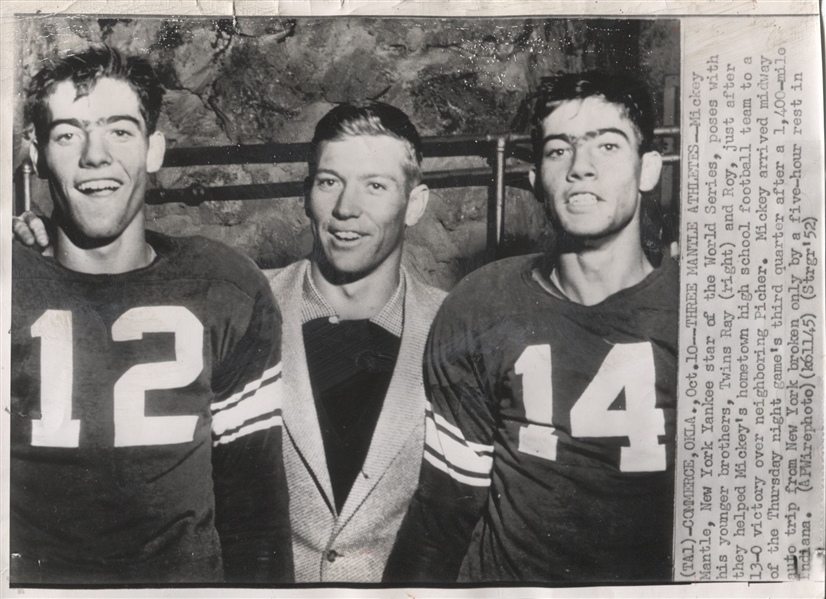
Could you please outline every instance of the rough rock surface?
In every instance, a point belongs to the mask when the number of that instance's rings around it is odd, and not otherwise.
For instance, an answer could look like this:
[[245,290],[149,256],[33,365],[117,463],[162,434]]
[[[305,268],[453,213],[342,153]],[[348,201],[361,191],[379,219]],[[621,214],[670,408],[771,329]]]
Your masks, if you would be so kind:
[[[467,19],[296,18],[182,19],[134,18],[102,19],[61,17],[18,21],[19,42],[15,136],[16,165],[27,153],[22,120],[22,90],[46,58],[100,41],[133,53],[149,53],[167,89],[159,128],[166,134],[169,147],[309,141],[316,121],[337,102],[379,98],[407,111],[424,136],[524,132],[527,120],[519,105],[544,74],[594,68],[631,72],[651,84],[660,112],[664,77],[679,74],[679,22],[675,20]],[[262,267],[283,266],[309,252],[313,239],[300,197],[284,199],[212,202],[193,207],[178,203],[147,207],[151,228],[178,235],[201,234],[223,241],[248,253]],[[426,216],[408,234],[405,262],[427,281],[446,289],[485,260],[487,192],[485,187],[434,189]],[[164,168],[154,183],[163,188],[228,185],[302,180],[307,167],[297,164]],[[527,191],[508,187],[503,255],[533,251],[545,244],[549,233],[542,208]],[[425,161],[427,171],[485,165],[484,159],[477,157]],[[51,210],[46,186],[38,181],[33,185],[35,203],[45,214]]]

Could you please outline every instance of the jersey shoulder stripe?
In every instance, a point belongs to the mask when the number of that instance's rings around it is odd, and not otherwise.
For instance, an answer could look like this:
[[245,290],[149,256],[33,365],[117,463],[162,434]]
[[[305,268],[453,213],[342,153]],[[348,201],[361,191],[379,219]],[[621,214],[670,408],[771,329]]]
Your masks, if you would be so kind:
[[493,446],[470,442],[466,440],[459,429],[445,420],[441,415],[434,413],[432,406],[429,402],[426,409],[425,454],[423,458],[458,482],[474,486],[489,486],[491,482],[490,474],[493,462]]
[[489,487],[491,483],[490,475],[482,477],[453,466],[445,460],[443,456],[437,454],[430,446],[426,446],[423,459],[439,470],[445,473],[453,479],[468,486],[481,487]]
[[268,414],[261,417],[265,420],[251,419],[234,432],[231,431],[213,442],[213,447],[230,443],[241,437],[263,430],[271,428],[280,428],[283,423],[280,410]]
[[224,400],[212,403],[212,413],[216,414],[235,405],[247,397],[254,394],[261,387],[276,381],[280,378],[282,368],[280,363],[279,363],[264,371],[261,377],[245,385],[243,389]]
[[426,414],[435,424],[439,432],[453,438],[458,442],[468,447],[478,454],[485,454],[492,455],[493,449],[492,445],[477,443],[466,440],[461,430],[447,420],[433,409],[432,403],[426,401]]
[[241,437],[266,428],[281,426],[281,412],[283,388],[280,364],[267,370],[260,379],[247,385],[244,391],[213,407],[212,429],[214,446],[228,443]]

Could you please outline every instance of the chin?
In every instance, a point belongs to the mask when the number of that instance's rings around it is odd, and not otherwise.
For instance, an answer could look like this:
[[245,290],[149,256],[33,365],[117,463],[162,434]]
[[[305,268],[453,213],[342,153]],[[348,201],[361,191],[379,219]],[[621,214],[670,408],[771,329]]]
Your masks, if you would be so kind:
[[604,229],[590,229],[584,228],[578,229],[574,228],[568,230],[569,234],[574,237],[585,239],[598,239],[609,236],[612,233]]
[[362,279],[370,274],[373,270],[369,269],[337,265],[326,261],[319,264],[321,272],[325,279],[334,284],[342,284],[351,283]]
[[90,239],[98,239],[102,240],[115,238],[122,234],[125,228],[125,227],[114,225],[108,221],[103,223],[79,223],[76,228],[81,234]]
[[560,223],[562,229],[571,237],[586,238],[590,238],[599,237],[607,233],[606,227],[594,226],[594,223],[575,222],[573,223],[564,221]]
[[320,267],[326,279],[332,282],[342,282],[356,280],[367,274],[369,269],[364,268],[361,263],[355,260],[343,258],[323,251],[317,254],[317,262]]
[[102,222],[70,221],[63,229],[74,243],[82,247],[90,248],[103,246],[107,245],[115,240],[124,233],[125,227],[114,225],[110,222]]
[[329,268],[336,272],[339,272],[343,274],[348,274],[355,273],[361,270],[359,263],[351,259],[344,258],[335,255],[325,254],[323,260]]

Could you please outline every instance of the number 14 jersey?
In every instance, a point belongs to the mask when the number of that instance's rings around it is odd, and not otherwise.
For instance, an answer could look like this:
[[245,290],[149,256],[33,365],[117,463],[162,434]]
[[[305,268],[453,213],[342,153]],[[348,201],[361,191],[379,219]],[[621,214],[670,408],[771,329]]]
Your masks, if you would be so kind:
[[11,583],[126,583],[211,582],[224,580],[278,582],[292,579],[287,490],[281,456],[280,316],[263,275],[248,258],[205,238],[171,238],[147,233],[158,258],[147,268],[116,275],[90,275],[71,271],[15,243],[13,259],[10,510]]
[[473,581],[574,582],[670,580],[677,366],[678,268],[670,259],[636,286],[620,291],[593,307],[577,304],[547,292],[532,275],[543,259],[535,256],[499,261],[467,277],[448,298],[434,323],[426,354],[425,374],[430,400],[426,423],[426,445],[421,481],[388,566],[387,580],[455,579],[463,556],[460,579]]

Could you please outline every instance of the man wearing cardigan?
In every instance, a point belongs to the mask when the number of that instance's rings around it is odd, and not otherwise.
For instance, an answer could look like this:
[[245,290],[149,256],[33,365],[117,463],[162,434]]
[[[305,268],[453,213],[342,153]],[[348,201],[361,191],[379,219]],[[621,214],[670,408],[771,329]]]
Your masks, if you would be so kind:
[[310,259],[266,273],[283,314],[284,456],[290,494],[296,582],[379,582],[391,548],[418,481],[424,438],[425,399],[421,363],[429,327],[445,294],[416,280],[400,265],[405,229],[418,221],[425,210],[429,191],[421,181],[421,141],[414,126],[402,111],[383,103],[345,104],[333,108],[318,124],[313,138],[305,198],[314,236],[314,248]]

